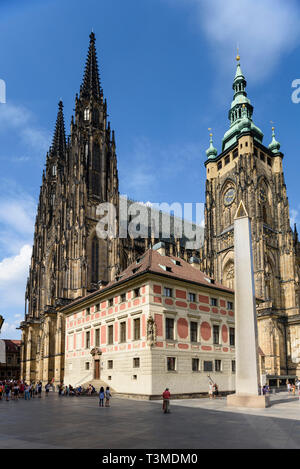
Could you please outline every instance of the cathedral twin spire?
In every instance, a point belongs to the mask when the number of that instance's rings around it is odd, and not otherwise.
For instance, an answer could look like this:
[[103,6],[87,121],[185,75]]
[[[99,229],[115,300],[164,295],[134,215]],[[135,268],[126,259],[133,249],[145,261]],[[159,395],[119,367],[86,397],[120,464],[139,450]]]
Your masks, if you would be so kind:
[[91,31],[90,37],[90,41],[87,59],[85,69],[84,75],[83,82],[80,89],[80,96],[84,98],[88,98],[93,97],[97,100],[99,100],[102,92],[100,85],[99,72],[97,59],[97,55],[95,45],[95,34]]

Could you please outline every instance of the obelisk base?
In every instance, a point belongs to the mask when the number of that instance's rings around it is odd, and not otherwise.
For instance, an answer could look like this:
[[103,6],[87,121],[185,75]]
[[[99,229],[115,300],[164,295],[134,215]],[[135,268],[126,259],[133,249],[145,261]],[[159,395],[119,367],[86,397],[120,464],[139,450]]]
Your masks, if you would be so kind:
[[256,395],[236,394],[231,394],[227,396],[227,406],[236,407],[259,408],[265,408],[270,406],[270,400],[269,396],[263,395]]

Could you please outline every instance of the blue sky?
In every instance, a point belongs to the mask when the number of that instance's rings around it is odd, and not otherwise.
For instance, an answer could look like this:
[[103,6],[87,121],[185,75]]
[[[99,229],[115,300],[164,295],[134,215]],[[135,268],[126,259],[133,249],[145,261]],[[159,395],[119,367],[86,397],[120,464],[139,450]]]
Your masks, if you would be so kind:
[[208,126],[213,128],[215,146],[220,150],[222,136],[229,126],[227,116],[232,96],[232,83],[235,72],[236,45],[239,45],[242,69],[248,82],[247,91],[254,108],[254,121],[265,134],[264,143],[269,145],[271,138],[271,120],[275,122],[276,136],[285,155],[284,167],[292,220],[300,222],[299,176],[299,122],[300,106],[291,102],[292,81],[300,77],[300,36],[299,32],[300,8],[296,1],[270,0],[138,0],[58,0],[28,1],[0,0],[0,77],[7,84],[6,104],[0,104],[0,293],[0,313],[6,315],[1,337],[18,338],[20,333],[14,329],[23,316],[25,283],[31,251],[35,213],[45,156],[52,137],[59,99],[63,98],[66,128],[68,134],[75,96],[82,79],[91,28],[95,32],[102,87],[108,102],[109,119],[116,135],[120,190],[137,200],[157,202],[204,202],[205,172],[205,151],[208,146]]

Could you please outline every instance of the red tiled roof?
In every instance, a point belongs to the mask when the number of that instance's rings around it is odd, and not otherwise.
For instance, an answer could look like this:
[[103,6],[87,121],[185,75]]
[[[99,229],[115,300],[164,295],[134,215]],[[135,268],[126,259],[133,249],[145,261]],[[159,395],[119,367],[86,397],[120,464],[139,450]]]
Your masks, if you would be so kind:
[[18,350],[21,344],[21,341],[17,341],[8,339],[3,339],[5,342],[6,346],[6,350],[9,352],[18,352]]
[[[101,292],[105,292],[114,287],[145,273],[150,273],[159,274],[171,278],[191,282],[210,288],[215,288],[233,294],[233,290],[217,282],[214,282],[212,278],[201,272],[199,268],[194,267],[183,259],[170,255],[162,255],[155,250],[149,249],[117,276],[116,280],[110,282],[102,289],[91,293],[83,297],[74,300],[66,306],[61,309],[64,310],[71,306],[93,297]],[[180,264],[176,265],[176,260]]]
[[169,277],[180,280],[184,280],[196,283],[208,287],[214,287],[228,292],[233,294],[233,290],[217,282],[215,282],[208,276],[202,272],[198,268],[194,267],[183,259],[170,255],[162,255],[156,250],[149,249],[146,253],[139,258],[139,262],[135,261],[122,272],[115,281],[110,282],[106,287],[111,287],[126,280],[128,280],[141,273],[149,272],[168,276]]

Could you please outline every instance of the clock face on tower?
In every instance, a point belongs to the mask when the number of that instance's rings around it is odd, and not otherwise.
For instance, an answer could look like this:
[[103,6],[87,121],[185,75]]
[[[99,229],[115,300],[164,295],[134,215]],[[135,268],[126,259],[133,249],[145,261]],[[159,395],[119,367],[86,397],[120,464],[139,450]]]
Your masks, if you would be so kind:
[[232,187],[225,192],[224,197],[224,205],[227,206],[231,205],[235,198],[235,189]]

